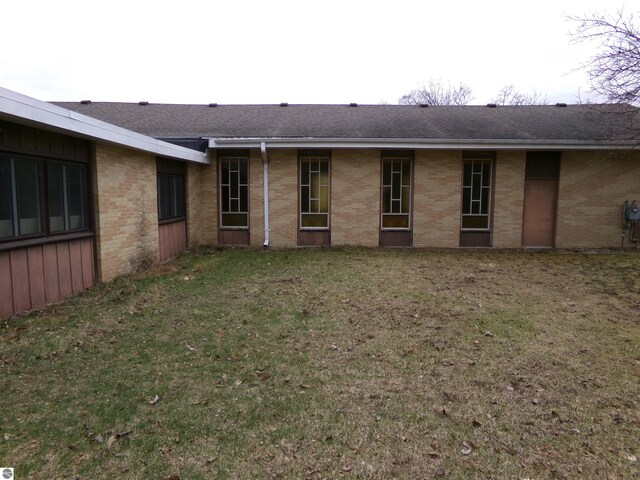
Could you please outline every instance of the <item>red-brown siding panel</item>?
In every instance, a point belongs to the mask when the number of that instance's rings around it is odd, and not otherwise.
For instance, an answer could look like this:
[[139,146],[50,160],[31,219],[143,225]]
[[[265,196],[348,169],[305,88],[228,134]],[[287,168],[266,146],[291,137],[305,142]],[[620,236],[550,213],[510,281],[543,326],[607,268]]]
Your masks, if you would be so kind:
[[73,293],[77,293],[83,290],[83,273],[81,251],[80,240],[69,242],[69,250],[71,271],[72,289]]
[[82,271],[83,277],[83,287],[86,289],[95,285],[94,264],[93,245],[93,241],[90,237],[82,240],[81,241]]
[[403,231],[381,230],[380,233],[380,247],[412,247],[412,231]]
[[46,298],[44,276],[44,271],[42,245],[27,248],[28,267],[30,290],[31,308],[37,308],[46,304]]
[[303,246],[330,246],[331,242],[330,231],[326,230],[320,230],[316,231],[312,230],[299,230],[298,241],[298,245]]
[[57,249],[58,263],[58,275],[59,281],[60,297],[63,298],[71,294],[72,294],[71,265],[70,264],[69,249],[68,242],[56,244]]
[[27,254],[27,250],[23,248],[21,249],[10,251],[13,292],[14,309],[16,312],[27,311],[31,309],[30,291],[29,272]]
[[57,248],[55,244],[43,245],[44,278],[46,297],[47,302],[50,303],[57,301],[61,298],[58,274]]
[[11,274],[11,269],[10,252],[0,252],[0,317],[6,317],[11,315],[14,313],[13,292]]
[[249,245],[249,230],[226,230],[220,229],[219,232],[218,239],[219,245]]
[[178,222],[169,223],[159,225],[159,257],[160,261],[166,260],[173,257],[186,250],[187,241],[186,240],[186,221],[180,221]]

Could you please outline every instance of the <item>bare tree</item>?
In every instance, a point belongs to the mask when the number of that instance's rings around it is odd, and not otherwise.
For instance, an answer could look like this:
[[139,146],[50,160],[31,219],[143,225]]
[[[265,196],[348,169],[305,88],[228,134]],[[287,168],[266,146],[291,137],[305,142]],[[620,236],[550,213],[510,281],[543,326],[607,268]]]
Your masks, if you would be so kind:
[[580,24],[572,34],[574,42],[593,41],[600,42],[598,53],[588,62],[582,66],[586,69],[592,89],[610,102],[619,103],[640,103],[640,30],[634,23],[633,15],[626,16],[620,11],[611,18],[601,15],[593,14],[586,18],[568,17]]
[[472,90],[467,84],[460,83],[456,86],[451,84],[451,82],[444,83],[440,80],[431,79],[424,85],[402,96],[399,100],[399,104],[404,105],[420,104],[435,105],[463,105],[467,104],[473,99]]
[[544,105],[548,103],[547,96],[534,91],[532,94],[524,94],[516,90],[514,85],[508,85],[501,88],[496,97],[492,102],[498,105]]

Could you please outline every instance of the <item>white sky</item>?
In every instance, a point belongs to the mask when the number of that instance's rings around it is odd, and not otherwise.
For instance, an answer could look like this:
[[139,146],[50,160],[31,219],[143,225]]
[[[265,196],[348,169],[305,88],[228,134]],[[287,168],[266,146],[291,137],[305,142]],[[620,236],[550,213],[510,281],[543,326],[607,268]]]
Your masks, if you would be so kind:
[[178,1],[116,0],[5,0],[2,5],[0,75],[0,86],[43,100],[146,101],[158,103],[350,103],[397,103],[399,97],[431,78],[467,83],[474,91],[473,105],[488,103],[502,86],[514,84],[518,91],[546,94],[549,101],[574,103],[589,90],[583,71],[574,71],[595,52],[596,44],[571,44],[569,33],[577,25],[565,16],[593,13],[613,13],[622,8],[628,13],[640,11],[640,0],[540,0],[536,1],[460,0],[324,0],[320,1],[260,0],[182,0]]

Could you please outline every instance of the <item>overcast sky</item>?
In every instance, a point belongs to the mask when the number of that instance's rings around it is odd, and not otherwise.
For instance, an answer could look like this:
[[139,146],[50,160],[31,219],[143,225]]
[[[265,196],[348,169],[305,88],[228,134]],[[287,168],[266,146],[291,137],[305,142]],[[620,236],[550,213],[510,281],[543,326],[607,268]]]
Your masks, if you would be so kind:
[[359,103],[364,104],[397,103],[399,97],[432,78],[469,84],[474,94],[473,104],[487,104],[504,85],[514,85],[519,91],[546,94],[549,101],[574,103],[589,91],[584,72],[575,70],[593,54],[597,44],[572,44],[569,33],[576,25],[565,17],[624,10],[631,14],[640,10],[639,0],[568,0],[508,1],[348,0],[296,1],[282,0],[172,1],[120,0],[98,1],[6,0],[2,6],[0,86],[43,100],[146,101],[158,103]]

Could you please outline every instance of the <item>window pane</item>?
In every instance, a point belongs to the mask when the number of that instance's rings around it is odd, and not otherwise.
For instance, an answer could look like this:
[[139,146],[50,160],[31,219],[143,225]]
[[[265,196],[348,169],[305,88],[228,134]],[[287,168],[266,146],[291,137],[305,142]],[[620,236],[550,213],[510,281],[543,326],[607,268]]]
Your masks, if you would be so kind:
[[402,184],[406,186],[410,185],[411,181],[411,165],[410,161],[404,161],[402,167]]
[[310,207],[310,211],[315,213],[320,211],[319,208],[319,200],[314,200],[312,199],[310,203],[311,203]]
[[488,215],[478,216],[467,216],[463,215],[462,220],[462,229],[488,229]]
[[399,182],[401,181],[400,174],[396,172],[395,171],[392,175],[392,198],[395,199],[399,199],[401,195],[400,188],[401,183]]
[[465,162],[464,166],[463,181],[463,186],[471,186],[472,164],[471,162]]
[[[239,191],[240,203],[239,207],[241,212],[248,212],[248,183],[247,186],[241,186]],[[240,159],[239,164],[240,170],[244,169],[248,170],[248,161],[245,159]],[[242,182],[242,172],[239,180]]]
[[474,161],[476,162],[473,162],[473,173],[481,173],[482,169],[482,163],[478,161]]
[[229,183],[229,160],[222,159],[221,162],[221,177],[220,179],[221,185],[228,185]]
[[473,174],[472,185],[472,199],[475,200],[479,200],[481,194],[480,190],[481,186],[481,176],[477,174]]
[[385,161],[383,165],[383,185],[391,185],[391,161]]
[[310,211],[309,210],[309,197],[310,191],[308,186],[302,186],[301,189],[301,197],[300,202],[301,212],[305,213]]
[[66,174],[68,215],[68,229],[79,229],[85,227],[86,197],[85,191],[86,177],[86,167],[78,165],[65,165]]
[[489,192],[490,192],[489,188],[483,188],[482,191],[482,202],[481,211],[480,213],[484,214],[488,214],[489,198]]
[[241,186],[240,189],[240,211],[244,212],[248,212],[248,187],[246,186]]
[[248,214],[229,213],[231,214],[224,213],[226,214],[222,214],[222,227],[248,227]]
[[170,195],[169,175],[158,175],[157,179],[158,189],[158,218],[161,220],[167,219],[170,215],[170,207],[171,199]]
[[230,212],[239,212],[239,200],[235,199],[232,198],[230,202]]
[[409,215],[383,215],[383,228],[409,228]]
[[383,205],[382,212],[385,213],[391,213],[391,187],[385,186],[387,187],[383,187]]
[[328,227],[328,215],[324,214],[302,214],[301,225],[304,228],[324,228]]
[[410,199],[410,187],[406,186],[402,188],[402,207],[401,209],[402,213],[409,213]]
[[320,187],[320,177],[319,173],[313,173],[313,171],[310,175],[311,185],[311,198],[313,199],[317,199],[320,195],[319,191]]
[[175,211],[174,213],[176,217],[184,217],[186,213],[185,200],[186,202],[185,193],[184,176],[176,176],[174,178],[175,194]]
[[[158,210],[159,220],[166,220],[176,218],[184,217],[186,212],[185,183],[185,177],[182,175],[176,175],[160,174],[158,177]],[[86,178],[86,169],[82,173]],[[86,199],[86,191],[84,194]]]
[[478,201],[472,201],[471,209],[471,213],[474,214],[480,214],[480,202]]
[[328,213],[329,209],[328,210],[329,206],[328,203],[329,197],[328,186],[322,186],[320,190],[320,200],[319,211],[324,213]]
[[240,176],[240,183],[244,185],[248,185],[248,162],[244,160],[240,160],[239,164]]
[[301,184],[304,185],[309,185],[309,163],[306,161],[302,161],[301,164]]
[[485,163],[484,161],[483,172],[483,180],[482,184],[486,187],[490,186],[491,176],[491,162],[486,161]]
[[49,227],[51,232],[65,231],[64,193],[63,179],[64,171],[64,165],[55,163],[49,163],[47,167],[48,183],[48,196],[49,218]]
[[324,160],[320,160],[320,170],[322,181],[324,185],[328,185],[328,165],[329,167],[328,161]]
[[462,210],[463,214],[466,213],[466,214],[471,213],[471,189],[469,188],[463,188],[463,199]]
[[13,237],[12,202],[11,174],[10,165],[10,158],[0,158],[0,238]]
[[221,211],[224,212],[229,212],[229,187],[227,186],[222,186],[221,189]]
[[238,185],[239,179],[239,174],[236,172],[231,171],[230,176],[230,189],[231,187],[230,194],[232,199],[238,197],[239,195]]
[[21,159],[14,162],[16,182],[16,191],[19,234],[24,235],[36,234],[42,232],[42,227],[40,201],[40,192],[39,163],[34,160],[27,160]]

